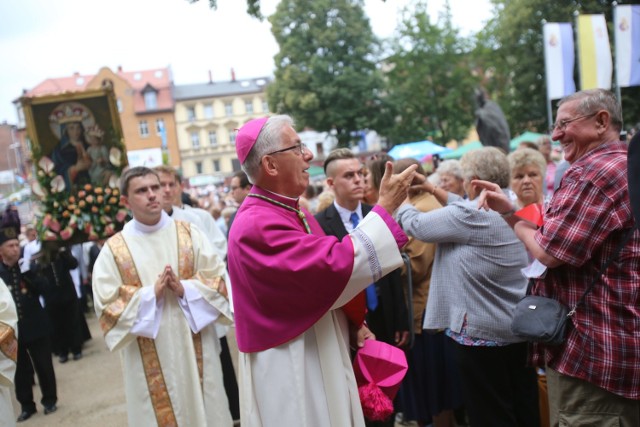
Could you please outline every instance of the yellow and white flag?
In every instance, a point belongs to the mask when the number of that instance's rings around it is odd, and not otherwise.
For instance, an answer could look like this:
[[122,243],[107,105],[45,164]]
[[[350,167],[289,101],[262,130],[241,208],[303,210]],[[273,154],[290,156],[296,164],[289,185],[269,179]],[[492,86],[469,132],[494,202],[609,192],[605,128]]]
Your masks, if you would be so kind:
[[611,89],[612,83],[612,58],[606,22],[603,14],[597,15],[582,15],[578,16],[577,25],[578,35],[577,39],[580,70],[580,74],[581,90],[597,88],[607,89]]

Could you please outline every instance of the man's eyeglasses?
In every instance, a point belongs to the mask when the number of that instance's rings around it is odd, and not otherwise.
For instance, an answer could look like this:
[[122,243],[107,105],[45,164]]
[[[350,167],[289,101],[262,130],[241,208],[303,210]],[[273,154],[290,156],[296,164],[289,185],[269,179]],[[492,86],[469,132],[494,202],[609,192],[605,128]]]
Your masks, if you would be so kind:
[[552,133],[557,129],[557,130],[564,131],[569,123],[585,118],[589,118],[595,116],[598,112],[579,116],[569,119],[565,119],[555,123],[554,125],[550,127],[549,131]]
[[305,155],[305,151],[309,151],[305,144],[301,143],[290,147],[268,153],[265,155],[272,155],[292,150],[297,150],[299,151],[301,155]]

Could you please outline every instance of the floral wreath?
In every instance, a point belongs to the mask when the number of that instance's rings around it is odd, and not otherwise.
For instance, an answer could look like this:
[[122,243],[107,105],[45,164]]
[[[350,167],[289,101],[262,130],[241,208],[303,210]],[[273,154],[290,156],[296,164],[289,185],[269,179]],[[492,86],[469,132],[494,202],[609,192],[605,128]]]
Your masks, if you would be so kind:
[[[98,186],[87,184],[74,193],[66,189],[66,185],[63,177],[55,172],[55,164],[48,156],[41,156],[36,166],[37,180],[32,183],[32,192],[40,198],[41,206],[33,212],[37,218],[36,229],[42,241],[64,243],[77,243],[88,240],[96,240],[110,236],[122,228],[129,213],[120,202],[119,178],[123,170],[121,166],[121,150],[115,147],[111,147],[109,159],[115,170],[109,180],[108,185]],[[38,158],[38,153],[34,153],[34,157]]]

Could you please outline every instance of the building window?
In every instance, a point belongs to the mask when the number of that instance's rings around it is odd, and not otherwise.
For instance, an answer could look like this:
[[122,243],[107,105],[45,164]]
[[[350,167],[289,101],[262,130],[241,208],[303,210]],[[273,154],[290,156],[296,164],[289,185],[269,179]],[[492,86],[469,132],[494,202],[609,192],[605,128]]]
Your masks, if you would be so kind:
[[263,100],[262,103],[262,109],[263,113],[267,113],[269,111],[268,106],[268,102],[265,100]]
[[139,130],[140,136],[145,137],[146,137],[150,134],[149,133],[148,125],[146,120],[141,120],[139,123]]
[[195,107],[187,107],[187,116],[189,121],[194,121],[196,118]]
[[235,145],[236,141],[236,133],[235,131],[231,131],[229,134],[230,142],[233,145]]
[[101,87],[104,88],[109,89],[113,89],[114,85],[113,86],[113,81],[109,79],[104,79],[101,84]]
[[209,131],[208,135],[209,139],[209,142],[211,146],[217,146],[217,133],[214,131]]
[[145,91],[144,96],[145,106],[147,110],[153,110],[157,109],[157,95],[155,91],[150,90],[146,92]]
[[253,105],[252,101],[247,101],[246,100],[245,105],[246,114],[253,114]]
[[212,119],[213,117],[213,106],[211,105],[205,105],[204,108],[204,113],[205,119]]
[[190,137],[191,135],[191,140],[192,146],[194,149],[198,149],[200,148],[200,144],[199,133],[197,132],[191,132]]
[[196,173],[198,174],[202,174],[203,172],[203,165],[201,161],[196,161],[198,162],[195,162],[196,169]]
[[156,120],[156,133],[160,134],[164,131],[165,127],[164,120],[161,118],[157,119]]
[[118,98],[116,102],[117,104],[117,106],[118,112],[122,112],[123,111],[123,107],[122,100]]
[[227,117],[229,117],[233,116],[233,108],[231,103],[225,103],[225,113]]
[[219,172],[220,170],[220,160],[213,160],[213,168],[214,172]]

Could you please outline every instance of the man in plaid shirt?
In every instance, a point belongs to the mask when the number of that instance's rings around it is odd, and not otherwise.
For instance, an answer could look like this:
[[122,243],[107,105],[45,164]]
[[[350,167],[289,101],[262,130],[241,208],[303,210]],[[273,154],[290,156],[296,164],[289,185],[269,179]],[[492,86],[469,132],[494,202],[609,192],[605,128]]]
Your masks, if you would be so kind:
[[[627,185],[627,145],[619,140],[622,118],[620,105],[611,92],[599,89],[577,92],[560,101],[552,137],[561,143],[569,166],[544,215],[544,225],[539,228],[514,216],[511,204],[492,183],[473,181],[485,190],[479,201],[479,206],[489,207],[501,213],[536,260],[548,268],[534,286],[532,293],[556,299],[569,307],[573,307],[634,224]],[[571,320],[565,342],[558,347],[533,345],[532,362],[541,365],[546,362],[551,425],[604,425],[640,426],[640,232],[636,231],[597,282]]]

